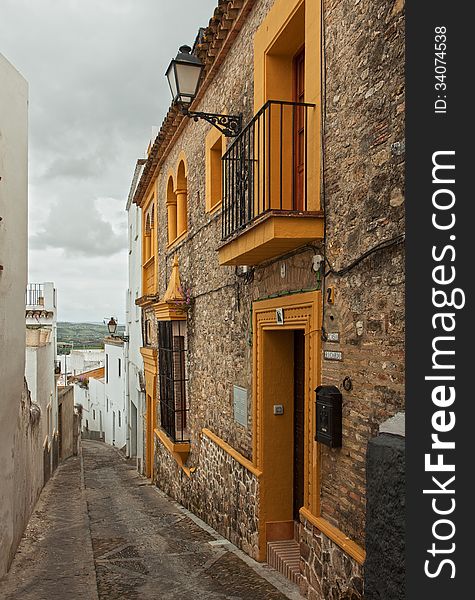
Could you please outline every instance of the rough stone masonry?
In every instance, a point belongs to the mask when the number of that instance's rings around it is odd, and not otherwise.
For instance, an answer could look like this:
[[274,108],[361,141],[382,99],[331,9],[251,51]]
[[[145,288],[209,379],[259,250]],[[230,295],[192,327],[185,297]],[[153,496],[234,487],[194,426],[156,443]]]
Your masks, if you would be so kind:
[[[322,202],[326,217],[326,274],[324,291],[333,290],[331,303],[325,293],[323,309],[323,332],[339,333],[339,342],[324,341],[322,349],[342,351],[342,361],[322,360],[322,383],[337,385],[343,394],[343,448],[321,448],[321,516],[364,549],[365,543],[366,482],[365,460],[368,440],[377,432],[378,424],[404,408],[404,258],[402,241],[404,229],[404,2],[400,0],[323,0],[323,126]],[[257,265],[248,278],[233,267],[219,267],[217,252],[221,239],[221,212],[205,213],[205,136],[210,126],[203,121],[187,123],[161,160],[156,187],[158,198],[158,297],[164,297],[174,256],[178,255],[183,286],[192,290],[193,303],[188,313],[188,359],[191,450],[187,464],[198,469],[189,479],[164,447],[157,440],[154,477],[156,484],[205,519],[253,556],[255,552],[259,487],[246,471],[200,433],[206,426],[246,458],[252,459],[252,393],[248,395],[248,427],[236,424],[233,413],[232,384],[252,390],[252,302],[277,294],[317,288],[322,284],[312,267],[313,254],[324,254],[321,244],[305,247],[295,254]],[[257,0],[202,98],[197,110],[242,112],[245,124],[253,116],[253,35],[274,3],[270,0]],[[316,528],[304,521],[300,526],[302,590],[309,598],[362,598],[362,568]],[[183,150],[188,164],[188,236],[168,250],[167,246],[166,184]]]

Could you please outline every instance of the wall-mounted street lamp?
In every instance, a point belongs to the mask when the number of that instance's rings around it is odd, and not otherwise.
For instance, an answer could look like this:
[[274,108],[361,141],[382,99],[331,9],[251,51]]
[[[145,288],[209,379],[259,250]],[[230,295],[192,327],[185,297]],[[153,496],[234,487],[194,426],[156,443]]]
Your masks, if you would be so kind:
[[219,130],[227,137],[235,137],[241,132],[242,126],[242,115],[230,115],[211,113],[189,111],[188,107],[194,99],[196,95],[199,83],[200,77],[204,67],[203,63],[195,56],[191,54],[191,48],[185,45],[180,47],[176,58],[172,59],[166,73],[174,104],[177,105],[183,114],[195,120],[203,119],[210,123]]
[[112,338],[117,338],[123,340],[121,341],[129,342],[129,336],[116,334],[117,326],[117,322],[112,315],[107,325],[109,333]]

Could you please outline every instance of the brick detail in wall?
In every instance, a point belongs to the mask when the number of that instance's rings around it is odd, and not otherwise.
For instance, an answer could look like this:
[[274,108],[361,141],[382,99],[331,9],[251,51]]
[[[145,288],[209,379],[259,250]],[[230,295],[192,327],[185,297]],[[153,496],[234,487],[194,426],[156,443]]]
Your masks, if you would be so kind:
[[[336,271],[345,267],[379,242],[390,239],[404,231],[404,2],[400,0],[382,0],[376,3],[369,0],[325,0],[326,125],[324,136],[327,257]],[[404,404],[404,252],[401,244],[368,257],[343,276],[328,275],[325,286],[334,288],[334,304],[325,303],[324,324],[326,332],[340,332],[340,343],[327,342],[322,349],[342,351],[342,362],[322,360],[322,383],[337,385],[343,394],[343,445],[341,449],[322,448],[322,516],[363,547],[365,542],[366,451],[368,440],[377,432],[378,424],[401,410]],[[348,375],[353,385],[351,391],[345,391],[341,383]]]

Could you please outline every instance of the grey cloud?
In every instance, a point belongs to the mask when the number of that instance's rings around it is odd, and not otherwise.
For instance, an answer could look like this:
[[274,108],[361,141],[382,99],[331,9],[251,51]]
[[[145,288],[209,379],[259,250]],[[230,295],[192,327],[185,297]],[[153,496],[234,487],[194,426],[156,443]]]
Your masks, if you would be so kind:
[[94,202],[65,205],[58,202],[53,205],[48,216],[40,230],[30,238],[30,248],[35,249],[58,248],[63,249],[67,256],[110,256],[125,248],[127,242],[125,235],[120,235],[115,232],[110,222],[106,221],[100,214]]
[[125,309],[125,290],[127,286],[126,275],[127,251],[121,252],[109,257],[85,257],[78,259],[65,260],[63,250],[50,248],[38,250],[30,249],[30,282],[40,282],[45,280],[45,265],[55,265],[54,271],[48,271],[49,280],[53,281],[58,291],[58,309],[61,320],[76,321],[100,321],[106,316],[112,314],[122,314]]
[[[178,11],[176,0],[60,0],[1,0],[0,35],[0,50],[22,73],[29,83],[30,260],[30,270],[38,281],[54,280],[64,262],[78,266],[81,287],[91,287],[89,309],[81,308],[70,290],[76,289],[78,279],[68,271],[58,281],[58,294],[62,299],[60,312],[68,310],[68,318],[82,318],[87,312],[117,314],[117,296],[125,297],[127,261],[119,261],[115,270],[106,276],[107,285],[98,291],[103,279],[93,277],[100,265],[116,260],[127,246],[124,208],[136,159],[143,156],[151,136],[152,126],[161,124],[170,104],[169,90],[164,74],[170,59],[184,43],[192,44],[199,27],[207,25],[219,0],[181,0]],[[98,309],[106,304],[111,304],[111,310]],[[116,205],[104,200],[116,198]],[[63,259],[74,256],[74,261]]]
[[84,178],[96,176],[100,174],[102,169],[101,161],[92,157],[87,158],[81,157],[61,157],[54,160],[47,168],[43,174],[43,177],[48,178],[62,177],[75,178]]

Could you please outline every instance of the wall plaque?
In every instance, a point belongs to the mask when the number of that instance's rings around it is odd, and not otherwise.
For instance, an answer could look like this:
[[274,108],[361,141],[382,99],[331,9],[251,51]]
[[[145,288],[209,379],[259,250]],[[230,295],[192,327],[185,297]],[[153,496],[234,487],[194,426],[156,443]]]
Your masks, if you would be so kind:
[[343,361],[342,352],[338,351],[325,351],[324,354],[324,359],[329,360],[338,361]]
[[248,423],[248,412],[247,389],[234,385],[233,388],[234,417],[235,421],[244,426],[247,427]]
[[339,332],[327,332],[327,336],[326,341],[331,342],[338,342],[340,341],[339,334],[340,336]]

